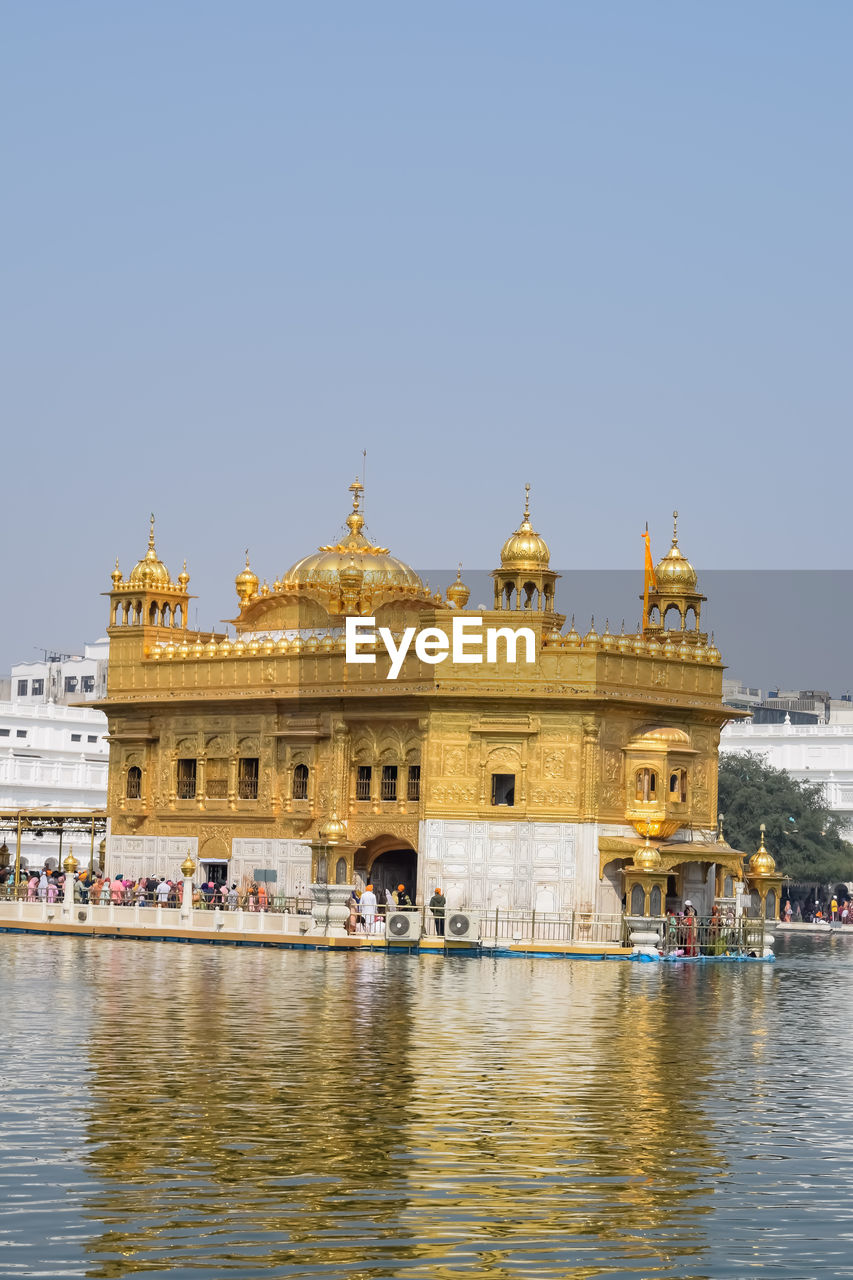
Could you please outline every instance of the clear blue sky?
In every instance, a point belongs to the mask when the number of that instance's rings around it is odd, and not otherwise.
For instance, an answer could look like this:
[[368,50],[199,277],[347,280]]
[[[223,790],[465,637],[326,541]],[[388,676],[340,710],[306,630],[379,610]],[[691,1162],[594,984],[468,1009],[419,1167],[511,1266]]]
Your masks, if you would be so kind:
[[369,531],[413,564],[490,568],[520,513],[523,481],[532,481],[534,517],[558,568],[641,566],[642,524],[650,520],[655,554],[667,549],[671,507],[681,508],[682,545],[700,567],[845,567],[849,562],[851,230],[851,5],[847,3],[464,2],[354,3],[8,0],[0,11],[3,291],[4,620],[0,669],[40,645],[76,646],[104,629],[109,572],[117,553],[126,572],[144,549],[149,509],[157,511],[159,547],[174,575],[186,554],[203,626],[234,611],[233,577],[248,543],[258,572],[271,578],[338,530],[349,505],[347,488],[367,446]]

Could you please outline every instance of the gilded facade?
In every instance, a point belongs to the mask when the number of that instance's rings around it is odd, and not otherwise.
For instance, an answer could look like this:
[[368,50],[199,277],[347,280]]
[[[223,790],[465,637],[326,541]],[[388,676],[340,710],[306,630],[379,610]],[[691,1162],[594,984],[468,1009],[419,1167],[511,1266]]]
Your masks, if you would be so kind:
[[[501,548],[491,609],[472,609],[460,571],[442,594],[364,532],[361,484],[351,485],[352,505],[340,537],[262,583],[247,561],[236,577],[237,610],[228,633],[190,631],[187,567],[173,580],[155,547],[153,517],[147,552],[125,579],[117,562],[109,595],[110,660],[107,698],[100,704],[110,723],[109,871],[175,873],[189,847],[206,875],[238,879],[263,873],[281,893],[302,894],[316,875],[348,883],[359,875],[383,888],[402,879],[423,898],[440,882],[453,905],[613,911],[633,888],[630,870],[653,877],[663,895],[712,901],[721,864],[737,875],[733,851],[716,839],[716,775],[720,726],[734,714],[722,702],[722,657],[700,627],[701,603],[695,571],[674,541],[658,565],[639,633],[579,632],[557,610],[557,580],[545,540],[534,530],[527,499],[520,523]],[[346,661],[345,620],[369,616],[399,639],[405,628],[450,630],[455,617],[480,619],[485,628],[527,627],[536,639],[533,662],[498,638],[494,662],[425,661],[410,647],[395,680],[388,679],[390,655],[378,644],[374,663]]]

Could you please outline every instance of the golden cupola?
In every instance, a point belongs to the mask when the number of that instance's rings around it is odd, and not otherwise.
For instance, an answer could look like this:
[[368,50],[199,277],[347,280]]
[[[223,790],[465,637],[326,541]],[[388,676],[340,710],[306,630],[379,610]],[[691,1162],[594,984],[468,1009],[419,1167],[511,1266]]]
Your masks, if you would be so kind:
[[185,563],[176,583],[172,581],[168,570],[157,554],[154,535],[155,517],[151,514],[148,547],[145,555],[132,569],[126,580],[122,576],[118,559],[111,575],[112,588],[110,592],[110,628],[140,626],[186,630],[189,595],[187,589],[190,580]]
[[149,588],[164,587],[168,588],[171,581],[169,572],[165,565],[159,558],[156,551],[154,532],[155,518],[153,513],[150,518],[150,525],[148,546],[146,554],[134,567],[129,576],[128,583],[132,585]]
[[403,561],[390,554],[389,549],[371,543],[363,532],[365,521],[361,505],[363,486],[357,478],[350,487],[353,498],[352,510],[346,518],[347,534],[337,543],[325,545],[292,565],[283,578],[283,587],[322,586],[337,594],[341,587],[341,572],[355,563],[362,571],[362,589],[404,588],[423,593],[423,582],[415,571]]
[[550,553],[547,543],[534,529],[530,517],[530,485],[526,483],[524,508],[520,525],[504,543],[501,552],[501,567],[493,572],[495,610],[523,610],[548,615],[550,623],[556,621],[559,628],[565,618],[554,613],[555,582],[559,576],[550,569]]
[[761,823],[760,828],[761,836],[759,849],[752,856],[749,863],[749,877],[763,876],[771,876],[775,874],[776,866],[774,859],[765,846],[765,824]]
[[679,548],[677,526],[678,510],[673,513],[672,545],[668,553],[658,561],[647,594],[643,594],[644,606],[643,634],[657,638],[664,642],[669,638],[667,633],[677,632],[676,645],[684,641],[692,645],[705,644],[707,635],[700,632],[701,607],[707,598],[699,592],[696,570]]
[[470,597],[470,590],[461,578],[462,565],[460,563],[458,567],[456,578],[446,591],[446,597],[452,606],[458,609],[464,608]]
[[247,548],[244,569],[236,575],[235,585],[241,608],[246,604],[258,593],[259,579],[250,567],[249,553]]

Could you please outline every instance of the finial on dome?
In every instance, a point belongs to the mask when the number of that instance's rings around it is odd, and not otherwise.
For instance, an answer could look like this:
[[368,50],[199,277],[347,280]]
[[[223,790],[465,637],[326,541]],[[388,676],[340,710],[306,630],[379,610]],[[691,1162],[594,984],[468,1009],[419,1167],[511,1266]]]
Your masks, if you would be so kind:
[[525,503],[523,517],[525,521],[529,521],[530,514],[529,507],[529,499],[531,486],[530,483],[525,483]]
[[363,513],[360,508],[364,487],[356,475],[354,482],[349,486],[349,490],[353,495],[353,507],[345,522],[351,534],[355,536],[359,534],[365,523]]
[[148,545],[148,550],[155,551],[155,539],[154,535],[155,517],[153,511],[150,516],[150,527]]
[[678,543],[677,532],[677,527],[678,511],[677,509],[673,511],[673,536],[672,543],[673,547],[677,547]]
[[117,555],[115,563],[115,567],[111,574],[111,578],[115,588],[122,581],[122,575],[119,564],[119,559]]

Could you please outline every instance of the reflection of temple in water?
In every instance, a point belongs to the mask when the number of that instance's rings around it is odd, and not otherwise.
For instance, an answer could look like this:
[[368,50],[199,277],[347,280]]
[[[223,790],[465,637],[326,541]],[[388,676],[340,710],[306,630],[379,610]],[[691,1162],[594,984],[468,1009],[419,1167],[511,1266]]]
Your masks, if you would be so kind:
[[[342,1249],[341,1224],[352,1213],[396,1224],[405,1207],[406,1189],[398,1180],[401,1135],[397,1121],[408,1109],[412,1083],[406,974],[397,973],[392,988],[382,958],[328,955],[308,957],[248,950],[225,957],[200,956],[200,948],[150,950],[144,967],[148,988],[128,990],[125,948],[106,945],[102,954],[115,975],[106,974],[90,1043],[90,1105],[87,1136],[89,1166],[104,1182],[92,1212],[107,1228],[90,1246],[92,1253],[152,1259],[166,1250],[173,1266],[182,1250],[193,1267],[208,1249],[217,1257],[217,1229],[228,1233],[236,1205],[241,1221],[232,1225],[237,1236],[244,1231],[270,1261],[285,1261],[287,1252],[310,1244],[320,1260],[328,1236],[328,1257],[350,1271],[364,1254],[360,1240]],[[103,1275],[123,1274],[104,1261]],[[181,1226],[191,1227],[190,1237],[181,1240]]]

